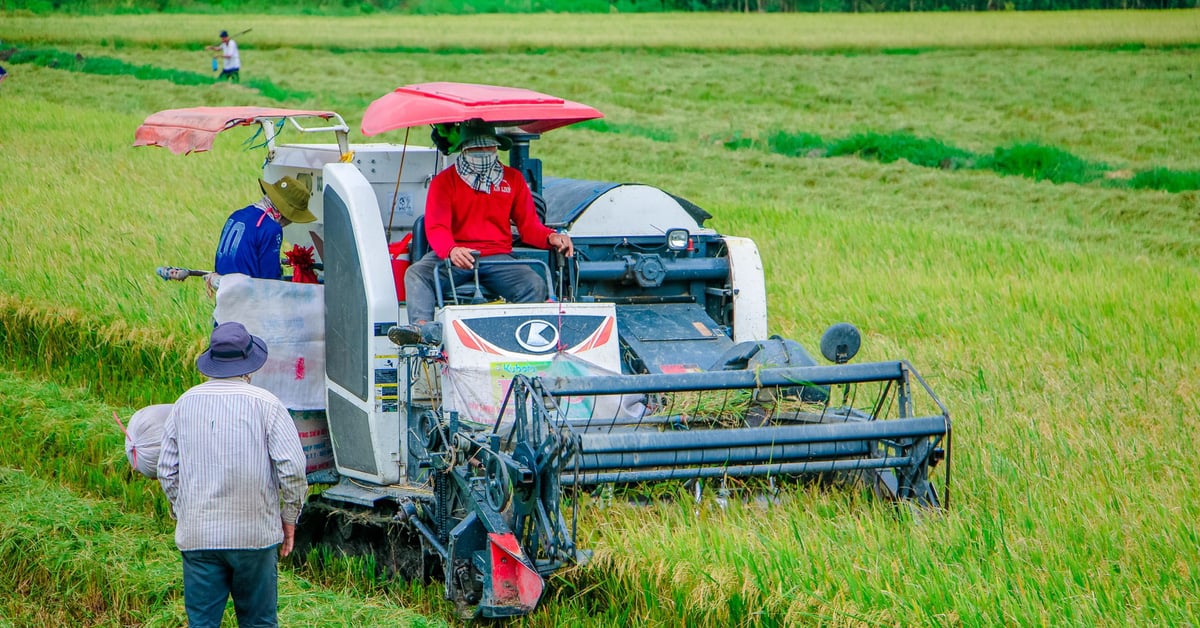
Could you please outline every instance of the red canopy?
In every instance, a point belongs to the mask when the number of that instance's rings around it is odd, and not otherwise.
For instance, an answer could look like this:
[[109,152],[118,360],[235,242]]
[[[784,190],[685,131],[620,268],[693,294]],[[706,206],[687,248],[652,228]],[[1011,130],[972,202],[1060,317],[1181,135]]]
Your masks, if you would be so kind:
[[525,133],[540,133],[579,122],[603,117],[602,113],[589,106],[521,88],[449,82],[434,82],[403,86],[371,103],[364,114],[361,130],[364,135],[371,136],[395,129],[429,124],[462,122],[473,119],[480,119],[498,126],[518,127]]
[[177,155],[210,150],[216,134],[229,128],[254,124],[260,119],[295,117],[315,117],[326,119],[338,117],[336,113],[327,111],[314,111],[242,106],[244,107],[200,107],[166,110],[151,115],[136,130],[134,146],[164,146]]

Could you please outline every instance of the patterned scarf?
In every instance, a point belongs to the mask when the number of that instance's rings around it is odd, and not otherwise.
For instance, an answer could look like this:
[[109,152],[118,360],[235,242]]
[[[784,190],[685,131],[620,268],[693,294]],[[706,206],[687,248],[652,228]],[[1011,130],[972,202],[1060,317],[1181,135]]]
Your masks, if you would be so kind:
[[497,153],[489,151],[465,152],[459,154],[456,163],[456,170],[461,179],[474,190],[485,193],[490,193],[493,187],[499,184],[503,177],[503,168],[499,161]]
[[264,195],[264,197],[259,201],[252,205],[260,209],[265,213],[258,219],[256,226],[261,226],[263,220],[267,215],[277,222],[280,222],[281,216],[280,212],[275,208],[268,197]]

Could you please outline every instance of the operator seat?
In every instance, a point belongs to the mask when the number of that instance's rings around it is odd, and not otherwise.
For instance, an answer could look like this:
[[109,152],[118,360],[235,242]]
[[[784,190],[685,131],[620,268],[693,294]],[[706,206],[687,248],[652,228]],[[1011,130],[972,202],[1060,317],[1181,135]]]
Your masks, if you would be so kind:
[[423,214],[415,218],[412,229],[412,237],[409,244],[409,258],[411,263],[415,263],[421,258],[430,250],[426,235],[424,228],[424,217]]
[[[409,254],[411,263],[415,263],[431,250],[427,238],[424,228],[424,216],[420,215],[414,220],[412,235],[409,247]],[[520,243],[514,234],[514,243],[513,256],[519,259],[523,258],[531,262],[540,261],[545,273],[534,266],[539,276],[548,276],[549,271],[548,262],[548,252],[541,249],[530,248]],[[474,297],[475,289],[473,281],[469,281],[455,286],[455,294],[458,303],[470,303]],[[448,276],[443,272],[437,275],[442,282],[444,298],[451,299]],[[480,286],[483,297],[492,302],[500,296],[485,286]],[[548,288],[552,298],[554,295],[553,286],[549,284]],[[442,307],[445,303],[439,303],[436,307]]]
[[[424,215],[420,214],[414,221],[412,229],[412,237],[409,248],[410,261],[414,263],[430,250],[424,226]],[[547,206],[542,194],[532,193],[536,215],[544,225],[546,220]],[[520,240],[519,235],[513,227],[513,243],[514,249],[525,248],[532,248]]]
[[[415,263],[426,255],[431,249],[424,228],[424,214],[414,220],[411,240],[409,246],[410,263]],[[456,285],[457,301],[461,303],[470,303],[474,295],[474,282]],[[443,295],[447,300],[451,300],[449,281],[445,272],[440,272],[437,276],[442,283]],[[485,286],[481,286],[483,297],[489,300],[494,300],[499,297]],[[445,303],[438,303],[436,307],[442,307]]]

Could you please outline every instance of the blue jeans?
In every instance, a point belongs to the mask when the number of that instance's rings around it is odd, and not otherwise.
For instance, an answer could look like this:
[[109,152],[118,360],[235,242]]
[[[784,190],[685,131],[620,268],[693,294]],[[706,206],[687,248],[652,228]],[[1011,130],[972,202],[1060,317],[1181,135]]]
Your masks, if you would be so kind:
[[220,628],[228,597],[232,594],[239,628],[277,627],[277,577],[278,545],[262,549],[244,550],[198,550],[182,552],[185,606],[190,628]]
[[[480,257],[479,274],[480,282],[484,289],[501,296],[508,302],[515,303],[544,302],[548,298],[546,282],[543,276],[528,265],[519,264],[487,265],[487,260],[512,260],[512,255],[502,255]],[[444,260],[431,251],[407,269],[405,277],[406,304],[409,322],[432,321],[436,304],[435,277],[440,273],[443,299],[448,302],[453,302]],[[453,277],[455,287],[470,286],[473,293],[474,271],[455,268]]]

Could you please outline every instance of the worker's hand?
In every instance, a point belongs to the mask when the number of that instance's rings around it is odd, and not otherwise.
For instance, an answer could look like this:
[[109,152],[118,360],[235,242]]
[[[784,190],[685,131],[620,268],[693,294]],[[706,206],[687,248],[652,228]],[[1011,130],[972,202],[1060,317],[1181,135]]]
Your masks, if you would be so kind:
[[283,541],[280,547],[280,557],[286,557],[291,553],[294,547],[295,529],[295,524],[282,523],[283,537],[284,535]]
[[221,277],[222,276],[214,272],[211,272],[204,275],[203,278],[205,285],[206,292],[209,298],[214,298],[219,288]]
[[450,261],[454,267],[464,270],[469,270],[474,268],[474,258],[472,254],[472,250],[466,247],[456,246],[451,249],[449,256]]
[[551,234],[547,240],[549,244],[560,252],[564,253],[568,257],[572,257],[574,252],[573,243],[569,235],[555,232]]

